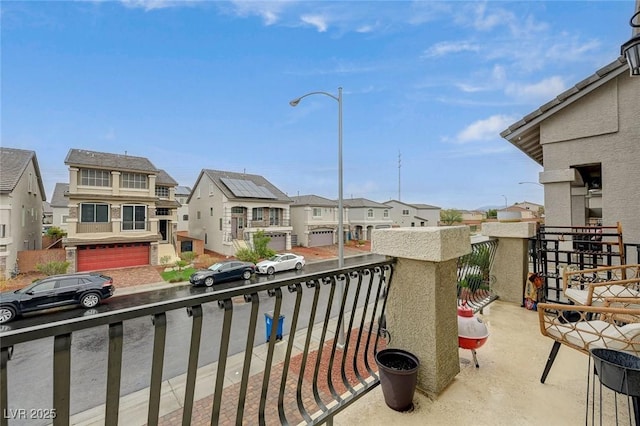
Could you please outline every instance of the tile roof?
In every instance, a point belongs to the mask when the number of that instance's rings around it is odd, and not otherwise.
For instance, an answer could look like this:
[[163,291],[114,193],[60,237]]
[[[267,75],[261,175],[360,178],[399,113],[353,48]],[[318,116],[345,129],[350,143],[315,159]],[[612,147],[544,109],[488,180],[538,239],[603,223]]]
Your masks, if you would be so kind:
[[367,207],[383,208],[387,209],[391,207],[384,204],[380,203],[364,198],[350,198],[343,200],[343,205],[350,208]]
[[71,148],[65,159],[65,164],[73,166],[88,166],[97,168],[129,171],[133,172],[154,173],[159,170],[146,158],[128,155],[126,154],[115,154],[76,149]]
[[162,169],[158,169],[157,171],[156,184],[168,186],[177,186],[178,184],[166,171]]
[[543,151],[540,142],[540,123],[547,118],[576,101],[600,86],[629,70],[627,64],[622,56],[598,70],[592,75],[586,78],[529,114],[528,114],[499,134],[539,164],[543,166]]
[[331,200],[320,196],[314,195],[304,195],[300,196],[294,196],[290,197],[293,203],[290,207],[301,206],[309,206],[332,207],[337,207],[338,204],[337,201]]
[[425,204],[419,204],[407,203],[397,200],[393,199],[386,201],[382,204],[386,204],[394,202],[418,209],[441,209],[441,207]]
[[64,196],[69,192],[69,183],[56,183],[52,197],[51,202],[51,207],[68,207],[68,197]]
[[191,188],[186,186],[177,186],[175,190],[175,195],[178,196],[178,195],[185,196],[185,195],[188,196],[191,192]]
[[29,165],[30,162],[33,161],[37,180],[42,200],[46,200],[46,196],[35,151],[18,149],[5,147],[0,147],[0,193],[9,193],[13,191],[18,183],[21,177]]

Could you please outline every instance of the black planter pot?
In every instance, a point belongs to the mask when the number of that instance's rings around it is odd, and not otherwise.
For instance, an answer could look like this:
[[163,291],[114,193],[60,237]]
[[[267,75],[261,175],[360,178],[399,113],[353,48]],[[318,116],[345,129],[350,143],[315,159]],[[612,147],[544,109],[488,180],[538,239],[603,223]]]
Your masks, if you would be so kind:
[[417,382],[417,375],[420,362],[416,356],[405,350],[389,348],[379,351],[375,357],[379,370],[380,381],[385,401],[389,408],[398,411],[406,411],[411,409],[413,405],[413,398]]
[[635,425],[640,424],[640,358],[631,354],[625,352],[603,348],[593,348],[591,353],[594,363],[595,370],[601,383],[608,388],[616,392],[630,396],[632,399],[634,409]]

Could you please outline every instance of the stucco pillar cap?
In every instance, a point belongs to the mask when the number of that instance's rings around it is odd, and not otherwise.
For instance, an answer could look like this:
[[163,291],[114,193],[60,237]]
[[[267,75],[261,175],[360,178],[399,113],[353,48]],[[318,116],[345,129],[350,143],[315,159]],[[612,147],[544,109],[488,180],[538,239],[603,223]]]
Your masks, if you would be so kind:
[[374,229],[372,235],[372,253],[402,258],[434,262],[441,262],[457,258],[471,252],[469,230],[468,226],[446,226],[442,227],[420,227],[402,228]]
[[506,222],[505,223],[497,222],[486,222],[482,224],[482,235],[500,238],[518,238],[527,239],[535,236],[536,230],[536,222],[514,222],[510,223]]

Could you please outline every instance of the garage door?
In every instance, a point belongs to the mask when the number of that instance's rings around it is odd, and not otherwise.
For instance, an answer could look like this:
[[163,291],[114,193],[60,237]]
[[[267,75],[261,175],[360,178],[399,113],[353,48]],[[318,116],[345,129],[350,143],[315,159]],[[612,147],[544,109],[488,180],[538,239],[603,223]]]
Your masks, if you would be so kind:
[[310,232],[309,237],[309,247],[323,246],[332,245],[333,243],[333,231],[329,230],[325,230],[321,231],[314,231]]
[[132,243],[130,244],[77,246],[77,271],[87,271],[136,266],[149,265],[149,243]]
[[282,251],[286,249],[286,234],[268,234],[268,235],[271,239],[268,245],[268,247],[274,250],[278,251]]

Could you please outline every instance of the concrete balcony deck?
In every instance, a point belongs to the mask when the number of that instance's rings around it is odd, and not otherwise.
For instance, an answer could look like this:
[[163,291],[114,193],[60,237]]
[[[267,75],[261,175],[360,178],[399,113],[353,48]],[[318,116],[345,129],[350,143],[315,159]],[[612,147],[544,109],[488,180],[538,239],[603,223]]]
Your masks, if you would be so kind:
[[[452,383],[434,399],[416,391],[413,412],[397,413],[386,406],[381,387],[377,387],[337,416],[334,421],[334,425],[388,425],[417,426],[428,425],[564,425],[584,425],[587,405],[587,378],[593,379],[588,370],[589,357],[577,351],[564,346],[560,350],[545,384],[540,383],[540,378],[553,342],[540,334],[537,312],[524,309],[515,304],[495,301],[480,316],[489,328],[490,336],[485,345],[476,351],[480,368],[475,368],[471,351],[460,349],[460,372]],[[615,424],[615,409],[613,403],[613,392],[605,389],[603,393],[603,422],[599,423],[600,405],[598,400],[595,407],[596,424]],[[627,398],[618,396],[618,424],[630,424],[627,408]],[[590,416],[593,397],[589,396]]]

